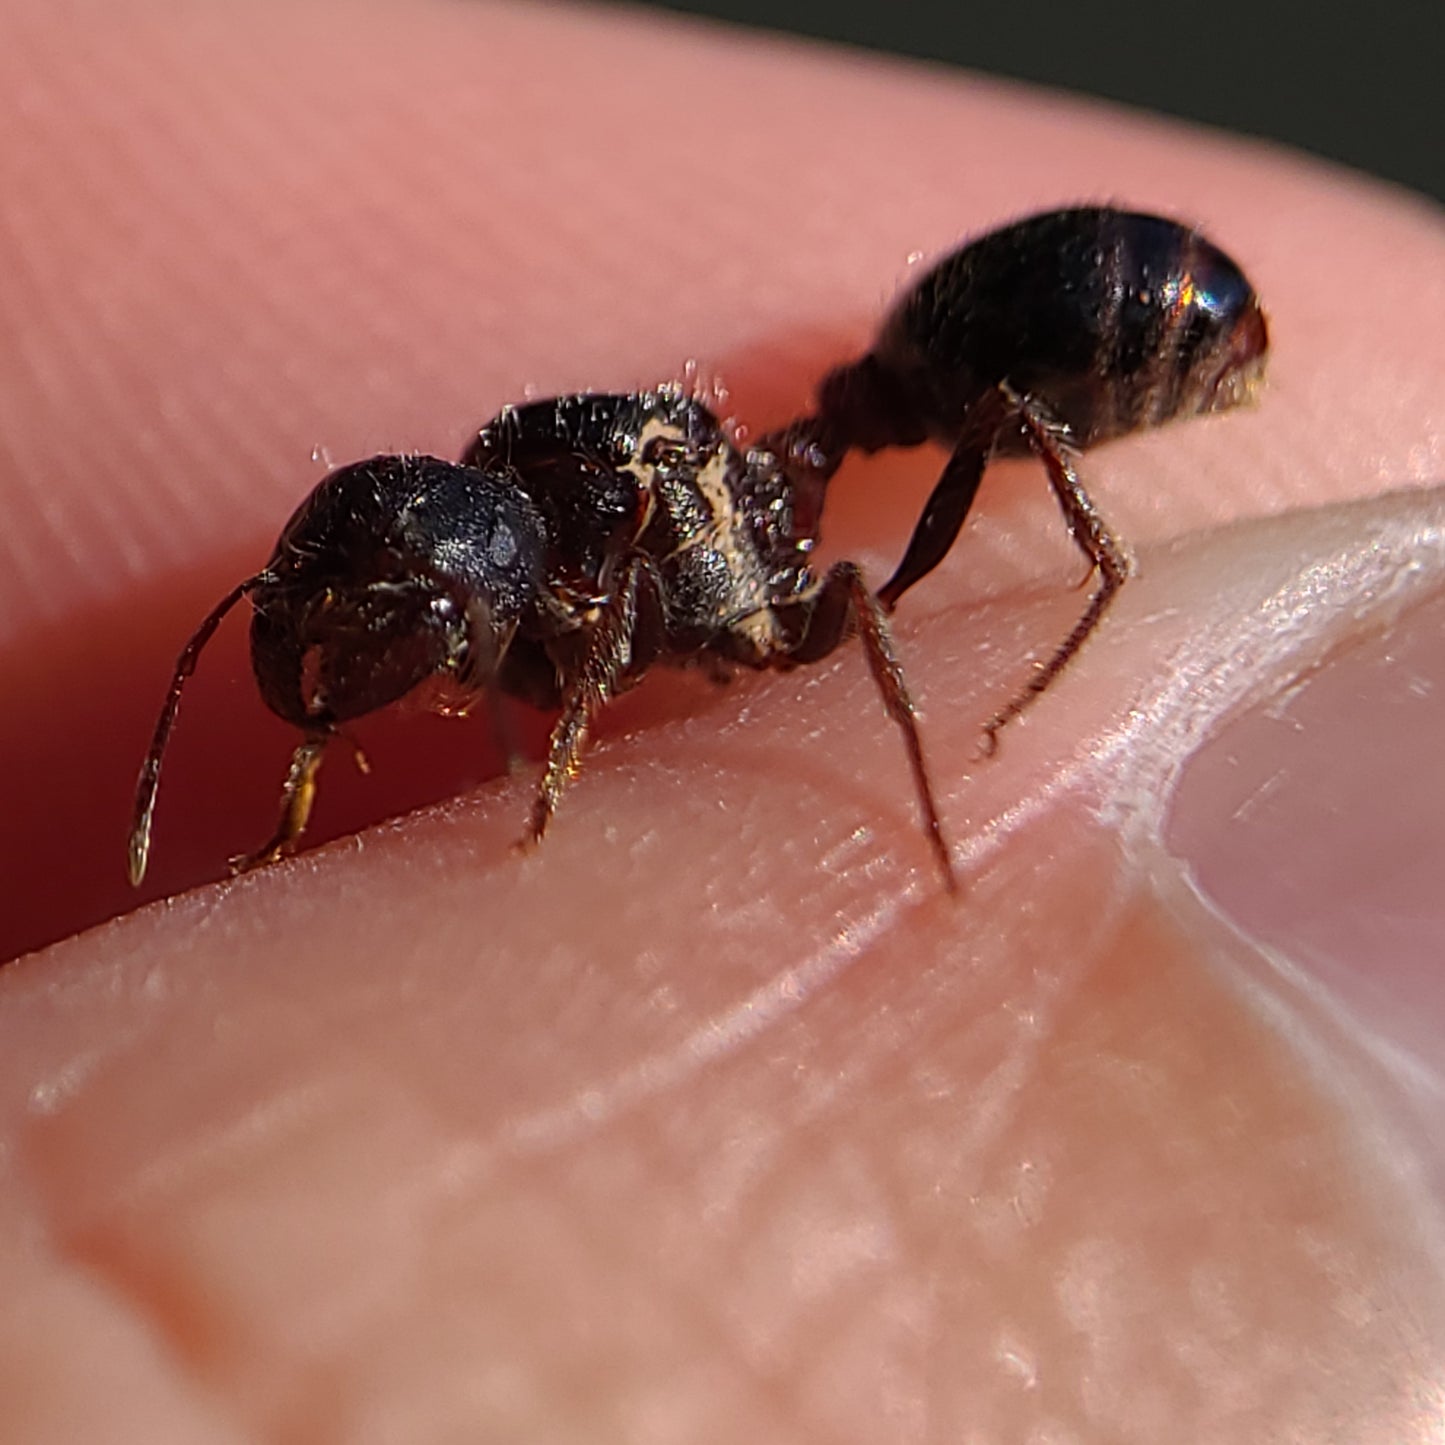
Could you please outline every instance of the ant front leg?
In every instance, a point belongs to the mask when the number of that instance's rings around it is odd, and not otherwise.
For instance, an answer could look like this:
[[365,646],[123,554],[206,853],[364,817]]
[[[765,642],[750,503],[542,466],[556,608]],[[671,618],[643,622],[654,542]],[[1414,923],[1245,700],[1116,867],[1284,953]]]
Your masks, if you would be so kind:
[[632,554],[621,566],[612,590],[590,632],[585,652],[573,676],[566,681],[561,713],[549,739],[548,756],[525,843],[533,845],[542,839],[567,785],[575,778],[593,719],[629,670],[640,670],[637,648],[639,616],[639,596],[644,578],[651,580],[654,598],[659,595],[653,562],[643,554]]
[[846,561],[835,564],[828,572],[821,588],[810,600],[804,634],[786,655],[789,662],[806,663],[822,659],[856,631],[860,635],[871,671],[886,711],[903,736],[926,831],[949,892],[956,892],[957,885],[927,769],[917,722],[917,708],[908,690],[884,609],[868,588],[857,565]]
[[308,824],[315,800],[316,780],[330,737],[324,734],[307,738],[295,750],[283,789],[281,812],[276,832],[268,842],[255,852],[232,859],[230,865],[233,872],[239,874],[278,860],[293,851]]
[[1074,626],[1026,685],[983,727],[987,755],[996,752],[998,733],[1037,701],[1094,632],[1116,594],[1130,574],[1131,564],[1125,547],[1104,520],[1079,478],[1069,449],[1067,431],[1055,424],[1035,400],[1015,394],[1005,387],[999,390],[1011,403],[1031,449],[1042,462],[1070,534],[1099,580],[1086,608]]

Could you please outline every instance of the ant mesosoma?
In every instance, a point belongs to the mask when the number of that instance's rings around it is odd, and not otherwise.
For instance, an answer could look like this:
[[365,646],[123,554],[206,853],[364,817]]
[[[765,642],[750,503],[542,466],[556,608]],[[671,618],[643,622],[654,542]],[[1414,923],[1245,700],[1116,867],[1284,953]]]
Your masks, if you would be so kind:
[[[129,849],[129,876],[138,885],[146,869],[159,770],[185,684],[222,619],[244,597],[252,601],[251,664],[264,703],[302,732],[284,787],[280,823],[270,841],[233,865],[244,870],[287,854],[306,829],[324,751],[345,724],[429,685],[447,711],[495,691],[559,710],[527,836],[540,840],[572,776],[599,708],[658,663],[782,669],[820,660],[857,632],[887,711],[903,735],[927,833],[948,887],[954,879],[923,757],[917,721],[884,614],[950,550],[992,455],[1031,450],[1042,459],[1071,533],[1101,578],[1084,616],[1026,689],[987,725],[989,740],[1047,687],[1092,631],[1127,572],[1126,555],[1079,483],[1069,452],[1173,417],[1222,409],[1248,398],[1260,379],[1268,339],[1258,300],[1237,266],[1196,232],[1159,218],[1097,208],[1046,213],[989,234],[946,257],[903,294],[868,354],[823,379],[816,412],[742,453],[709,409],[675,385],[633,394],[581,394],[504,409],[455,463],[424,456],[379,456],[332,471],[292,515],[268,564],[221,599],[182,650],[139,782]],[[827,483],[849,451],[916,445],[933,438],[954,448],[896,573],[875,598],[851,561],[818,574],[810,565]]]
[[942,561],[956,539],[992,456],[1033,452],[1043,464],[1071,536],[1098,575],[1097,586],[1077,623],[1026,686],[984,725],[987,750],[993,751],[999,731],[1039,698],[1085,642],[1129,573],[1129,555],[1099,513],[1078,477],[1070,453],[1179,417],[1223,410],[1253,398],[1263,377],[1268,329],[1257,295],[1237,264],[1195,230],[1156,216],[1094,206],[1039,214],[985,235],[945,257],[903,292],[864,357],[828,372],[818,388],[816,411],[766,440],[798,487],[807,482],[818,497],[848,453],[939,442],[952,449],[950,458],[926,505],[899,566],[877,595],[887,610]]

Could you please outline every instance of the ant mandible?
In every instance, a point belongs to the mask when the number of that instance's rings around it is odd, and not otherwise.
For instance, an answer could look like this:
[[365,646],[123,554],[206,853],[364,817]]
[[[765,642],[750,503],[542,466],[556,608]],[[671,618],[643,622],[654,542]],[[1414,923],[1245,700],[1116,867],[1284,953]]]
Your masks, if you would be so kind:
[[[917,720],[884,614],[950,550],[992,455],[1031,450],[1043,461],[1071,532],[1101,578],[1083,617],[1025,690],[986,726],[990,740],[1046,688],[1091,633],[1128,571],[1126,555],[1082,488],[1069,453],[1176,416],[1223,409],[1249,398],[1261,379],[1268,334],[1256,295],[1235,263],[1195,231],[1157,217],[1093,208],[1046,213],[984,236],[935,265],[900,299],[868,354],[823,379],[816,411],[742,454],[704,404],[674,385],[632,394],[581,394],[504,409],[455,463],[424,456],[380,456],[335,470],[300,504],[266,566],[223,597],[182,650],[139,780],[129,847],[129,877],[138,885],[146,870],[159,771],[186,682],[223,617],[244,597],[252,601],[251,663],[263,701],[302,732],[284,787],[280,823],[269,842],[232,865],[246,870],[292,851],[307,826],[324,751],[346,723],[428,686],[446,709],[493,690],[559,709],[527,836],[539,841],[576,769],[597,711],[657,663],[774,669],[819,661],[857,632],[884,704],[905,742],[926,831],[947,887],[955,882],[924,760]],[[916,445],[933,438],[954,448],[897,571],[875,598],[851,561],[819,574],[809,566],[827,483],[849,451]]]

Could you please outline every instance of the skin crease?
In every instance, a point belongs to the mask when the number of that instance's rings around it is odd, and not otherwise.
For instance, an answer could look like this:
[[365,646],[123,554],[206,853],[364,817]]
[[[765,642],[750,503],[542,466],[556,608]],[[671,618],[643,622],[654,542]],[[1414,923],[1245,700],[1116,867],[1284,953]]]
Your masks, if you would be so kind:
[[[315,834],[341,841],[239,881],[208,884],[0,970],[0,1389],[11,1439],[181,1441],[1438,1441],[1445,1313],[1429,1166],[1398,1090],[1352,1022],[1199,900],[1161,841],[1168,790],[1199,740],[1343,656],[1436,626],[1444,533],[1440,219],[1409,199],[1292,157],[984,82],[630,16],[421,3],[231,8],[12,4],[0,24],[1,293],[0,480],[8,498],[0,619],[7,683],[9,954],[126,910],[122,846],[129,792],[177,646],[214,599],[266,556],[282,520],[330,461],[413,447],[455,456],[471,426],[523,393],[656,382],[694,356],[759,430],[797,411],[822,369],[863,342],[910,255],[1039,207],[1104,198],[1198,219],[1245,264],[1269,305],[1276,351],[1262,406],[1117,444],[1087,458],[1084,476],[1143,564],[1103,633],[994,761],[978,759],[977,728],[1079,606],[1078,565],[1032,467],[997,467],[954,555],[899,609],[898,632],[964,891],[944,897],[916,821],[903,758],[854,648],[802,672],[711,686],[667,673],[616,705],[543,850],[514,854],[536,771],[476,786],[497,765],[487,725],[406,718],[363,731],[374,775],[329,762]],[[149,898],[205,883],[267,831],[290,738],[254,701],[236,619],[202,662],[163,778]],[[882,580],[941,461],[921,452],[848,466],[828,502],[828,554],[856,556]],[[1363,846],[1387,870],[1400,846],[1382,810]],[[1438,734],[1439,706],[1409,714],[1418,749]],[[436,798],[455,799],[354,836],[353,829]],[[516,717],[523,751],[535,759],[540,724]]]

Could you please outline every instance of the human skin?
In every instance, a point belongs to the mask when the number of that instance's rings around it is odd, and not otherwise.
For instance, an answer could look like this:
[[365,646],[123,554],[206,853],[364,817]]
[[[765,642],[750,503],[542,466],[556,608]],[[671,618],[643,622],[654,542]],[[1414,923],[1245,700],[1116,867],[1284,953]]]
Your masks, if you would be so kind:
[[[1201,221],[1250,271],[1272,316],[1273,376],[1259,408],[1129,439],[1087,456],[1084,475],[1141,564],[1106,625],[1043,704],[985,761],[977,730],[1079,608],[1081,571],[1035,467],[999,465],[948,562],[902,602],[896,626],[962,888],[945,895],[917,821],[904,758],[855,647],[795,674],[741,678],[725,689],[665,671],[612,709],[544,847],[515,852],[537,772],[500,778],[488,724],[407,718],[362,731],[374,772],[327,765],[312,852],[236,881],[210,882],[269,829],[290,736],[255,702],[234,618],[194,680],[162,785],[148,898],[182,893],[0,969],[0,1394],[10,1439],[42,1441],[1437,1441],[1445,1365],[1439,1158],[1428,1132],[1445,1073],[1438,974],[1445,536],[1445,238],[1423,204],[1295,157],[979,81],[632,16],[430,4],[137,4],[9,7],[0,22],[0,486],[7,492],[3,607],[9,953],[122,912],[128,795],[176,649],[210,604],[257,564],[324,465],[388,449],[457,454],[470,428],[524,393],[641,386],[698,366],[756,432],[793,415],[824,368],[862,344],[910,256],[1032,209],[1103,198]],[[827,548],[884,578],[942,461],[930,450],[848,465],[829,496]],[[533,759],[541,724],[512,719]]]

